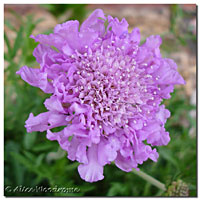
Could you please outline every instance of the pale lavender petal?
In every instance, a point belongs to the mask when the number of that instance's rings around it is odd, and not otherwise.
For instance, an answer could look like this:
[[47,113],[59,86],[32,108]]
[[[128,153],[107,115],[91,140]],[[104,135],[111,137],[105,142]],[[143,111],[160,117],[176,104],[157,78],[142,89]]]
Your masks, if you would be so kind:
[[98,162],[103,166],[115,160],[117,156],[117,153],[116,149],[111,146],[111,144],[105,141],[101,140],[101,141],[98,145]]
[[115,35],[120,36],[125,33],[128,33],[128,26],[129,26],[127,21],[123,18],[121,21],[121,22],[117,19],[119,18],[114,18],[114,19],[110,16],[108,16],[108,20],[109,24],[107,28],[109,31],[110,27],[112,31]]
[[47,109],[51,111],[56,111],[62,113],[66,113],[66,112],[61,103],[56,96],[51,96],[50,98],[45,100],[44,104]]
[[66,116],[63,114],[56,113],[49,111],[50,112],[45,112],[40,114],[36,116],[34,116],[31,112],[29,116],[30,117],[26,120],[25,124],[26,122],[25,128],[26,126],[27,132],[39,131],[42,132],[48,129],[50,129],[59,126],[63,126],[68,124],[69,123],[65,120]]
[[130,35],[131,41],[135,42],[133,43],[139,44],[140,42],[140,37],[141,39],[140,32],[139,28],[134,28],[131,33]]
[[80,164],[78,167],[78,171],[82,179],[88,182],[95,182],[103,179],[104,178],[103,173],[103,166],[98,163],[98,149],[97,145],[93,144],[90,148],[89,146],[87,153],[88,157],[88,164]]
[[49,112],[44,112],[46,113],[42,113],[35,117],[34,116],[31,112],[29,116],[30,117],[26,120],[25,124],[26,123],[25,127],[27,130],[27,132],[39,131],[42,132],[48,129],[48,122],[49,116]]
[[33,86],[38,87],[46,93],[53,93],[54,90],[52,84],[48,81],[47,76],[47,74],[45,73],[40,72],[40,70],[36,68],[37,69],[26,67],[28,66],[24,66],[19,71],[15,72],[20,75],[22,79],[28,83]]
[[102,10],[100,9],[96,9],[82,24],[80,28],[80,30],[81,32],[86,31],[89,29],[94,30],[92,31],[98,32],[99,35],[102,35],[105,31],[104,20],[106,19]]
[[128,172],[132,171],[133,168],[137,168],[137,163],[134,159],[133,157],[125,158],[124,158],[119,152],[115,161],[115,165],[122,170],[126,172]]
[[49,54],[53,52],[54,52],[52,48],[51,47],[47,45],[40,44],[34,49],[33,54],[34,58],[35,57],[37,62],[41,64],[43,63],[43,61],[45,54],[49,53]]

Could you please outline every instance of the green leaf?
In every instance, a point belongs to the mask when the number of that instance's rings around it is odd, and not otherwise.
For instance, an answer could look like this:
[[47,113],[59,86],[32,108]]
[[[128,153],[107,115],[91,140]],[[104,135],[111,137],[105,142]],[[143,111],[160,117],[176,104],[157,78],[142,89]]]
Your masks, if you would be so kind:
[[7,27],[12,30],[12,31],[17,32],[17,29],[11,24],[9,20],[5,20],[4,22]]
[[45,20],[44,18],[40,18],[38,19],[34,22],[32,22],[36,25]]
[[179,165],[175,158],[173,156],[171,151],[165,148],[160,148],[159,151],[160,156],[161,156],[165,159],[171,163],[178,169],[179,169]]
[[37,167],[41,165],[43,158],[44,160],[45,154],[43,153],[39,155],[36,160],[35,166]]
[[[5,149],[5,160],[6,162],[11,164],[11,166],[12,172],[9,172],[9,174],[5,174],[6,178],[7,177],[11,176],[12,178],[12,183],[19,184],[17,185],[23,184],[24,178],[24,169],[21,164],[16,160],[18,159],[13,158],[12,153],[13,152],[19,153],[19,144],[16,144],[18,143],[12,141],[8,141],[6,144]],[[7,166],[6,164],[5,166]]]
[[8,55],[11,54],[11,48],[9,40],[7,36],[6,32],[4,32],[4,39],[6,43],[8,50]]
[[79,163],[75,162],[71,164],[70,164],[67,166],[66,166],[65,170],[70,171],[76,169],[78,167]]
[[24,153],[27,159],[28,158],[31,162],[31,163],[35,164],[36,162],[36,156],[34,154],[27,151],[24,151]]
[[22,164],[29,169],[31,169],[33,167],[32,162],[25,157],[21,155],[20,154],[15,152],[11,152],[11,154],[13,157],[13,158],[17,160]]
[[[9,55],[6,53],[4,53],[4,59],[9,62],[10,60]],[[7,68],[3,71],[7,71],[9,69]]]
[[17,52],[21,46],[22,45],[23,37],[23,26],[21,26],[17,34],[17,36],[15,40],[14,46],[12,51],[11,58],[14,58]]
[[24,145],[25,149],[29,150],[30,149],[34,146],[37,136],[37,133],[35,132],[31,132],[33,133],[25,133],[24,138]]
[[112,185],[107,194],[107,196],[110,196],[123,195],[126,189],[124,184],[123,186],[121,183],[114,182],[116,183],[111,183],[111,185]]
[[11,154],[14,158],[30,171],[35,173],[40,177],[44,177],[42,178],[46,177],[45,178],[49,176],[49,174],[47,170],[46,171],[46,167],[44,168],[39,168],[35,166],[34,167],[35,161],[33,162],[30,160],[35,160],[35,156],[32,154],[28,152],[23,152],[26,154],[26,158],[25,156],[15,152],[11,152],[13,153]]
[[51,150],[55,147],[53,146],[55,146],[53,142],[49,143],[45,142],[47,143],[42,144],[38,144],[33,147],[32,150],[33,151],[37,152]]

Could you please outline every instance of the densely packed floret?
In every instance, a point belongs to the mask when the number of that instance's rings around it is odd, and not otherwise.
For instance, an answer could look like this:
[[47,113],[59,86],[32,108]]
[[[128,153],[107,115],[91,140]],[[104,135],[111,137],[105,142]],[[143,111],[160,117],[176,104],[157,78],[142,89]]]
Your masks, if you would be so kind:
[[[158,154],[154,146],[167,145],[170,140],[169,133],[165,131],[164,124],[171,114],[161,103],[163,99],[169,98],[175,84],[184,84],[184,80],[177,71],[177,66],[173,60],[161,57],[159,48],[162,42],[159,35],[147,37],[145,44],[140,45],[140,33],[138,28],[134,28],[131,33],[128,33],[128,24],[125,19],[119,20],[110,16],[105,17],[102,10],[96,9],[80,27],[78,21],[68,21],[55,27],[54,32],[49,35],[30,36],[39,43],[33,53],[41,68],[31,68],[24,66],[16,73],[21,75],[22,79],[31,85],[40,88],[43,92],[53,94],[43,103],[48,111],[35,116],[31,112],[25,126],[28,132],[37,131],[47,131],[47,140],[57,140],[61,148],[67,152],[69,160],[80,162],[78,169],[81,178],[89,182],[103,180],[103,167],[112,162],[120,169],[128,172],[148,159],[157,161]],[[64,126],[60,132],[54,132],[50,129]]]

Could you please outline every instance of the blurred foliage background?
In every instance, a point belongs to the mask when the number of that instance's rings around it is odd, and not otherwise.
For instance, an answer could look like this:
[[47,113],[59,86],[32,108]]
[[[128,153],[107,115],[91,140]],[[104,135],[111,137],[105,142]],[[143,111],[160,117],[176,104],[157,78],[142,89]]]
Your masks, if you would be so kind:
[[196,152],[196,34],[196,5],[77,5],[62,4],[58,5],[42,5],[5,5],[4,37],[5,41],[4,46],[5,51],[4,56],[5,61],[4,66],[4,150],[4,157],[5,161],[4,170],[5,175],[4,178],[5,187],[10,186],[14,188],[18,186],[36,187],[34,186],[53,187],[79,188],[81,190],[77,193],[49,193],[11,192],[5,191],[5,196],[165,196],[166,194],[134,174],[124,172],[112,165],[105,167],[104,172],[105,177],[104,180],[91,184],[83,181],[79,176],[77,170],[78,163],[69,161],[66,157],[66,153],[62,151],[57,143],[49,141],[45,138],[46,133],[27,133],[24,127],[24,123],[31,111],[36,115],[46,110],[43,103],[48,96],[38,89],[27,84],[16,75],[16,72],[21,66],[26,65],[32,67],[38,65],[32,53],[37,44],[33,40],[28,37],[32,34],[50,33],[55,25],[70,19],[78,19],[81,23],[95,8],[102,8],[106,14],[110,14],[121,19],[125,17],[130,25],[130,30],[136,26],[140,28],[143,39],[152,34],[160,34],[164,40],[161,49],[163,56],[173,58],[178,64],[180,73],[184,76],[187,84],[176,88],[170,100],[165,100],[164,103],[171,112],[171,118],[167,120],[166,129],[170,132],[171,140],[168,146],[158,147],[158,151],[160,155],[157,164],[150,161],[145,162],[140,169],[168,186],[174,181],[181,179],[189,186],[189,196],[196,196],[197,175]]

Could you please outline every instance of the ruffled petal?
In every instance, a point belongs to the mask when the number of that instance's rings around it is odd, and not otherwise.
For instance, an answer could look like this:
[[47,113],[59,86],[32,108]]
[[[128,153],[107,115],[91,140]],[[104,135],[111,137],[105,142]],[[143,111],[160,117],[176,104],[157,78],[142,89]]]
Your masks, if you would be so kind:
[[29,116],[30,117],[26,120],[25,125],[26,130],[27,128],[27,132],[39,131],[42,132],[48,129],[54,128],[54,127],[67,125],[69,123],[65,120],[66,116],[63,114],[61,114],[52,112],[48,111],[50,112],[45,112],[40,114],[36,116],[34,116],[31,112]]
[[71,113],[72,114],[76,114],[77,115],[82,113],[86,113],[88,111],[88,107],[84,105],[81,105],[77,103],[73,103],[70,107],[69,110]]
[[106,19],[104,15],[104,12],[100,9],[96,9],[96,10],[92,12],[92,13],[82,24],[80,28],[80,31],[83,32],[89,30],[89,29],[94,31],[98,33],[98,35],[102,36],[101,35],[105,32],[104,20]]
[[141,39],[140,32],[139,28],[134,28],[131,33],[130,35],[131,41],[138,45],[140,42],[140,37]]
[[63,44],[63,39],[60,35],[51,33],[51,34],[48,35],[40,34],[36,36],[31,35],[30,38],[34,39],[37,42],[41,43],[41,44],[55,47],[59,50],[62,50]]
[[117,149],[113,148],[113,146],[109,143],[105,141],[102,139],[98,145],[98,162],[103,166],[113,161],[114,161],[117,156]]
[[137,168],[137,163],[134,159],[132,155],[132,157],[124,158],[119,152],[115,161],[115,165],[122,170],[126,172],[128,172],[132,171],[132,168]]
[[128,23],[125,19],[124,17],[121,21],[120,23],[118,19],[119,18],[114,18],[113,20],[113,17],[109,16],[108,17],[108,22],[109,24],[107,28],[109,30],[111,28],[113,33],[117,36],[119,37],[123,34],[126,33],[124,34],[128,33],[128,28],[129,24]]
[[82,138],[78,136],[74,135],[74,133],[72,132],[67,131],[66,132],[67,128],[65,128],[64,133],[64,135],[68,137],[71,136],[72,136],[71,140],[69,141],[68,150],[67,148],[68,155],[68,159],[73,160],[71,161],[77,160],[79,162],[86,164],[88,163],[87,151],[87,147],[90,147],[91,145],[91,143],[89,139],[87,138]]
[[116,128],[114,128],[109,125],[106,125],[104,122],[103,127],[104,130],[106,135],[108,135],[115,132],[116,130]]
[[147,143],[152,145],[155,146],[167,145],[168,144],[170,140],[169,133],[165,131],[165,128],[161,126],[161,124],[160,122],[152,121],[151,123],[147,124],[147,126],[143,128],[144,129],[139,131],[137,137],[138,135],[139,140],[143,140],[147,139]]
[[87,153],[88,157],[88,164],[80,164],[78,167],[78,171],[80,175],[80,177],[84,180],[88,182],[95,182],[103,179],[104,178],[103,173],[103,166],[98,163],[98,149],[97,145],[93,144],[90,148],[89,146]]
[[25,123],[26,124],[25,127],[27,130],[27,132],[39,131],[42,132],[48,129],[48,124],[49,112],[44,112],[46,113],[42,113],[35,117],[34,117],[33,113],[30,113],[29,117],[28,118]]
[[134,157],[137,163],[140,164],[141,164],[149,158],[156,162],[158,157],[158,153],[157,153],[156,149],[152,150],[151,147],[142,143],[138,143],[137,145],[134,145]]
[[18,74],[19,74],[23,80],[30,84],[31,85],[39,88],[45,92],[46,93],[53,93],[54,89],[52,85],[48,80],[47,77],[47,73],[43,73],[38,69],[30,68],[26,66],[20,68],[20,70],[15,73]]
[[159,110],[156,114],[156,118],[162,123],[160,124],[165,124],[168,117],[169,118],[170,117],[170,113],[169,110],[165,109],[165,106],[163,105],[162,104],[159,108]]
[[72,50],[79,49],[80,44],[79,41],[79,30],[78,32],[79,26],[79,22],[76,20],[70,20],[72,21],[68,21],[62,24],[58,24],[54,29],[54,33],[59,35],[59,36],[63,38],[63,41],[66,41],[69,48],[70,47]]
[[159,95],[164,99],[169,99],[171,97],[170,93],[172,93],[174,89],[174,85],[160,85],[160,90]]
[[170,85],[181,84],[185,84],[185,82],[181,75],[179,74],[175,68],[174,64],[173,66],[173,62],[174,61],[170,62],[167,60],[163,59],[161,62],[159,69],[154,73],[154,76],[157,77],[158,80],[156,81],[158,85],[159,84]]
[[153,35],[147,38],[145,43],[144,44],[145,47],[149,49],[154,49],[159,48],[162,43],[162,38],[158,35]]
[[160,132],[154,132],[148,136],[150,137],[147,138],[147,142],[152,145],[154,146],[158,146],[167,145],[169,143],[170,139],[169,132],[166,132],[164,128],[162,128]]
[[72,124],[68,125],[68,126],[65,131],[67,133],[72,133],[77,136],[82,137],[88,137],[88,130],[86,130],[86,127],[85,129],[81,123],[77,124]]
[[86,145],[81,143],[78,147],[76,153],[76,160],[81,163],[88,164],[88,160],[86,152],[86,147],[87,149]]
[[77,149],[80,143],[79,139],[77,137],[73,136],[70,142],[70,144],[68,150],[68,157],[67,155],[68,159],[69,159],[73,161],[77,159],[76,158]]
[[[39,44],[34,50],[33,52],[33,56],[35,57],[37,62],[41,64],[43,63],[44,58],[45,54],[49,54],[48,53],[50,54],[55,51],[49,46],[43,44]],[[45,60],[45,64],[50,64],[46,61],[48,60]]]
[[56,126],[61,126],[68,125],[69,122],[66,121],[66,115],[64,114],[52,112],[50,112],[49,119],[48,118],[48,123],[49,123],[51,128],[58,127]]
[[69,145],[70,147],[70,143],[68,139],[70,135],[65,135],[64,132],[64,128],[62,131],[58,132],[53,132],[49,130],[47,130],[46,139],[47,137],[47,139],[52,141],[57,140],[60,146],[63,150],[68,151]]
[[132,128],[136,130],[138,130],[142,129],[143,125],[143,120],[139,119],[132,119],[132,121],[131,119],[129,123],[131,127]]
[[61,103],[56,96],[51,96],[50,98],[45,100],[44,104],[46,108],[50,111],[56,111],[62,113],[66,113],[66,112],[63,107]]
[[100,141],[100,130],[98,126],[94,126],[96,127],[90,129],[89,134],[89,136],[91,140],[94,144],[98,144]]
[[67,54],[65,55],[70,55],[76,50],[82,52],[86,51],[85,46],[90,46],[93,42],[98,36],[98,35],[94,30],[88,29],[83,29],[83,27],[79,33],[79,22],[75,20],[76,21],[69,21],[62,24],[59,24],[55,27],[54,32],[56,34],[63,38],[64,44],[63,42],[62,51]]

